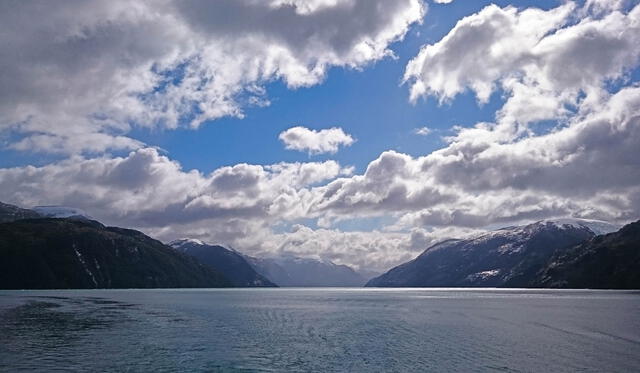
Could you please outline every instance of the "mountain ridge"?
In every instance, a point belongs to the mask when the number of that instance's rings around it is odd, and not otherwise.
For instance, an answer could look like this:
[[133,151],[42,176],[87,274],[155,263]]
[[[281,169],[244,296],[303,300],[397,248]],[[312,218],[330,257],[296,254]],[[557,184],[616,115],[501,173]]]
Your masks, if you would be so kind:
[[505,228],[472,236],[465,239],[452,239],[443,241],[429,247],[411,261],[398,265],[382,275],[368,281],[365,286],[374,287],[382,287],[397,286],[401,287],[462,286],[475,287],[479,286],[492,287],[530,287],[535,276],[546,264],[558,249],[577,245],[597,236],[596,232],[614,230],[617,226],[605,222],[574,219],[548,219],[525,225]]
[[36,218],[0,223],[0,288],[7,289],[133,288],[160,288],[227,287],[232,285],[223,275],[187,256],[138,231],[115,227],[107,227],[96,221],[58,218]]

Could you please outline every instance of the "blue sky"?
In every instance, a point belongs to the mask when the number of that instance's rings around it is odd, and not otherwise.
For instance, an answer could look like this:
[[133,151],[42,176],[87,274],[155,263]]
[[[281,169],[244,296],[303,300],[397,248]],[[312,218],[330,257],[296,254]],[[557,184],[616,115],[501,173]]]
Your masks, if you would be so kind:
[[[448,4],[419,0],[373,0],[169,1],[161,3],[114,0],[33,6],[32,1],[0,4],[0,21],[8,30],[0,41],[0,193],[0,201],[26,206],[59,204],[80,208],[107,224],[134,227],[162,240],[191,237],[231,246],[245,252],[267,256],[285,253],[322,258],[377,271],[411,258],[438,240],[475,234],[489,228],[562,217],[627,222],[640,216],[640,84],[640,6],[632,0],[538,1],[494,1],[454,0]],[[269,105],[252,105],[247,92],[262,92]],[[426,137],[415,132],[424,126],[430,130]]]
[[[465,93],[449,103],[440,106],[434,98],[423,99],[414,104],[409,102],[407,85],[401,84],[406,63],[416,55],[422,45],[438,41],[463,17],[474,13],[491,3],[507,6],[550,8],[558,3],[547,1],[459,1],[449,4],[429,4],[429,10],[422,24],[414,24],[403,40],[389,46],[397,58],[385,58],[358,69],[335,67],[330,69],[322,83],[308,87],[290,89],[279,79],[265,85],[270,105],[263,107],[248,107],[244,109],[244,118],[225,117],[206,122],[196,130],[185,128],[171,130],[137,127],[128,135],[147,144],[161,148],[174,159],[179,160],[186,169],[196,169],[208,173],[219,167],[240,163],[263,164],[316,160],[335,159],[342,163],[355,166],[358,172],[363,172],[368,163],[385,150],[393,149],[412,155],[424,155],[443,146],[442,136],[449,136],[453,125],[469,126],[481,121],[493,121],[495,112],[503,100],[499,92],[495,93],[489,103],[480,106],[472,92]],[[311,156],[295,151],[285,150],[277,135],[281,132],[296,125],[317,129],[339,126],[358,140],[355,144],[336,153]],[[11,151],[4,148],[1,153],[0,166],[9,167],[31,164],[42,165],[64,157],[50,154]],[[426,126],[434,131],[428,136],[415,135],[414,130]]]

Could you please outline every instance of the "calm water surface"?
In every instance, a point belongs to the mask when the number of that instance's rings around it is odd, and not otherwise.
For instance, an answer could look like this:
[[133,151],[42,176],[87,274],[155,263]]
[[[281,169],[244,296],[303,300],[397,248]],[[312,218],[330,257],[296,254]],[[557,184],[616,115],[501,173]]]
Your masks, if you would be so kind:
[[207,289],[203,290],[88,290],[66,291],[0,291],[0,371],[34,370],[43,371],[195,371],[408,372],[412,371],[595,372],[640,372],[640,292],[595,291],[422,289]]

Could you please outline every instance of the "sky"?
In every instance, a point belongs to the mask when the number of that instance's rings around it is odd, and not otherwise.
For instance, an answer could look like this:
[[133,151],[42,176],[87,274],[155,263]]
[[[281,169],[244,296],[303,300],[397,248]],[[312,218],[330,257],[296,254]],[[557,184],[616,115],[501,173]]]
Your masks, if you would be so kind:
[[640,206],[640,5],[631,0],[541,1],[350,0],[92,1],[28,1],[5,1],[0,4],[0,188],[0,201],[21,206],[62,205],[80,208],[104,223],[135,228],[164,241],[188,236],[260,256],[293,255],[319,258],[361,269],[382,271],[414,257],[439,240],[473,234],[490,228],[563,217],[605,220],[622,224],[639,218]]

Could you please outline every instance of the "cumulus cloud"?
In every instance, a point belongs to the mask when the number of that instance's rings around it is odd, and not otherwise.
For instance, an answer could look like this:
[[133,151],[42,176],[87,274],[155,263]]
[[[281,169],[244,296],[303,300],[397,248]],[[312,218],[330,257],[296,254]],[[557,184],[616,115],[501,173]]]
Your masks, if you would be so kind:
[[280,133],[279,138],[285,145],[286,149],[301,151],[306,151],[310,154],[336,153],[340,146],[349,146],[355,141],[352,136],[344,132],[342,128],[334,127],[329,129],[317,130],[310,129],[300,126],[295,126]]
[[[404,78],[411,86],[410,98],[414,101],[423,96],[433,96],[443,103],[468,89],[474,91],[480,103],[485,103],[497,89],[502,89],[508,98],[497,119],[504,122],[526,124],[534,121],[563,118],[572,114],[570,107],[588,103],[600,95],[606,82],[621,78],[640,59],[640,40],[637,36],[640,32],[640,6],[625,14],[610,2],[591,1],[579,11],[588,13],[577,22],[573,22],[577,7],[572,1],[548,11],[531,8],[522,10],[509,6],[504,9],[492,4],[477,13],[464,18],[439,42],[425,46],[407,65]],[[598,15],[591,12],[593,8],[599,9]]]
[[4,1],[0,6],[0,18],[4,31],[0,37],[0,131],[11,134],[8,146],[15,149],[73,153],[89,152],[100,153],[110,149],[136,149],[144,145],[126,136],[133,126],[172,128],[183,126],[198,127],[205,121],[227,116],[242,117],[245,106],[269,104],[264,84],[281,79],[291,88],[318,84],[331,66],[357,68],[390,55],[389,44],[402,38],[412,23],[419,22],[427,10],[420,0],[382,1],[345,0],[321,1],[274,0],[270,1],[241,0],[237,1],[109,1],[89,2],[70,0],[54,3],[37,1]]
[[394,212],[403,214],[402,221],[417,222],[417,226],[440,226],[481,227],[488,224],[566,215],[607,220],[627,220],[637,217],[640,207],[640,162],[637,157],[640,141],[640,87],[627,87],[609,97],[590,113],[573,119],[568,125],[547,134],[527,136],[511,142],[495,142],[495,126],[480,124],[472,128],[460,129],[457,135],[449,138],[449,145],[426,156],[416,158],[392,151],[385,152],[369,165],[365,173],[348,178],[341,178],[317,189],[322,194],[311,210],[322,214],[329,224],[344,217],[380,215]]
[[281,219],[301,217],[304,211],[304,201],[310,187],[351,172],[351,168],[343,168],[335,161],[304,163],[282,163],[265,166],[242,164],[220,168],[205,176],[197,170],[184,171],[179,163],[159,154],[156,149],[145,148],[132,152],[126,157],[104,157],[89,159],[77,157],[40,167],[29,166],[16,168],[0,169],[0,200],[11,201],[26,206],[53,203],[74,205],[93,212],[95,216],[108,222],[118,222],[138,226],[166,225],[176,223],[186,223],[201,219],[231,218],[266,219],[274,215]]

